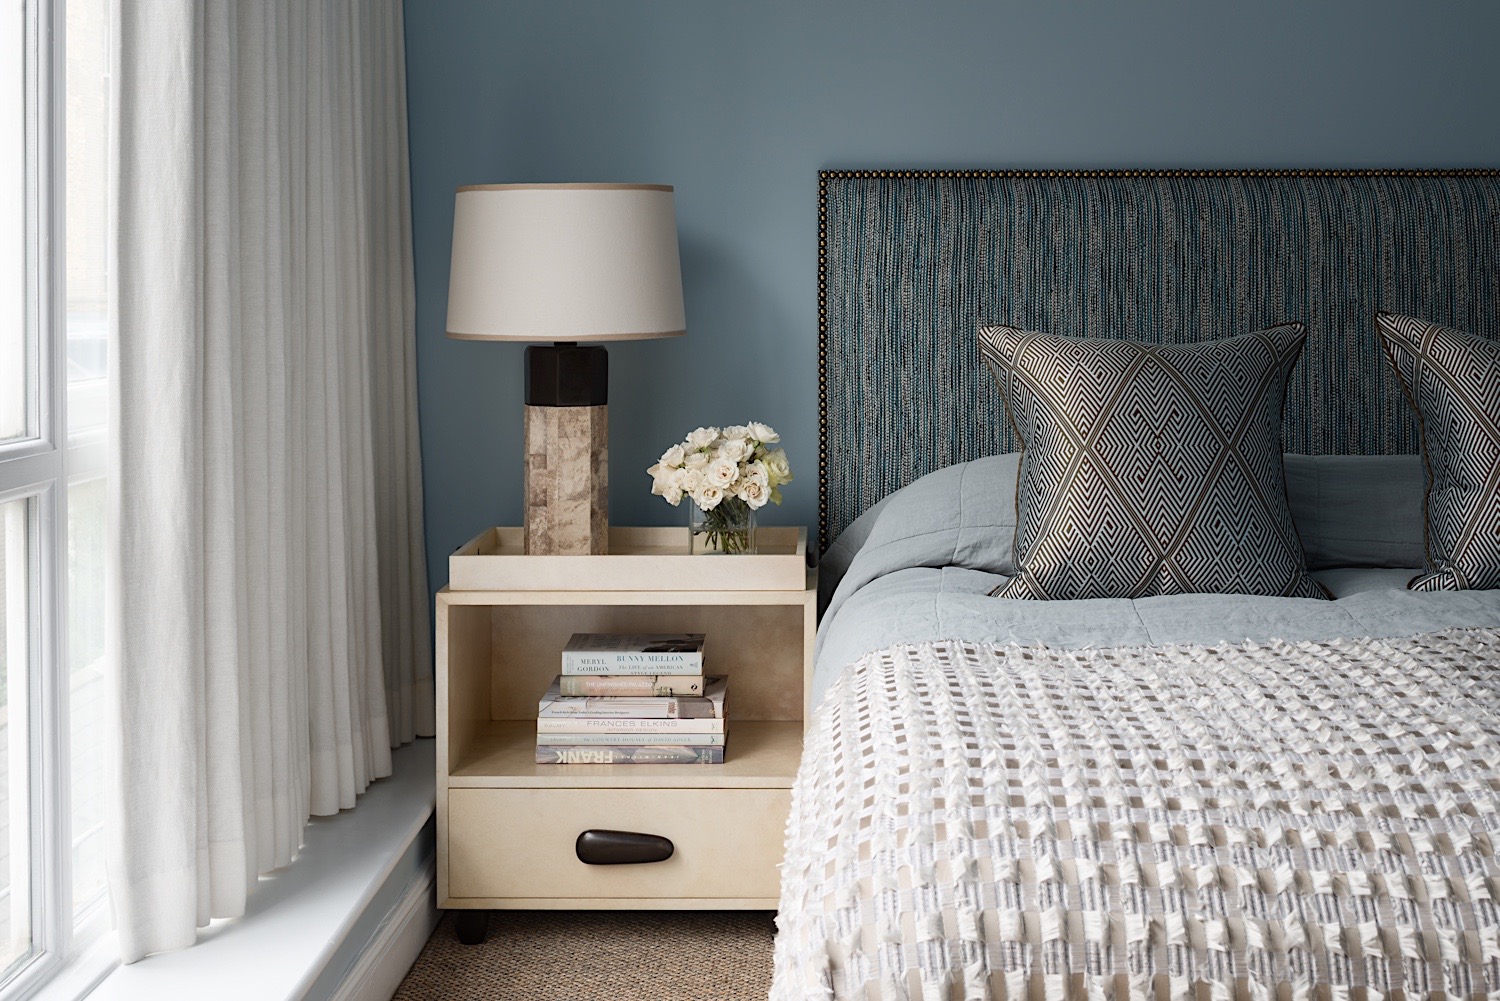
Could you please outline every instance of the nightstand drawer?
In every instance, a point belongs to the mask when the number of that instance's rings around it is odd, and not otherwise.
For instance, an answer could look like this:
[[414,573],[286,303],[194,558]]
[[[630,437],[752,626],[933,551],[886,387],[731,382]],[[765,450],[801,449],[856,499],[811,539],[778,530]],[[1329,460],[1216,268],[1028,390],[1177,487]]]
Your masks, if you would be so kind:
[[[579,789],[450,789],[448,816],[448,891],[450,898],[739,898],[776,899],[790,793],[788,788],[688,789],[585,788]],[[624,831],[663,836],[673,841],[673,856],[661,862],[614,865],[588,865],[579,860],[574,846],[579,835],[589,829]]]

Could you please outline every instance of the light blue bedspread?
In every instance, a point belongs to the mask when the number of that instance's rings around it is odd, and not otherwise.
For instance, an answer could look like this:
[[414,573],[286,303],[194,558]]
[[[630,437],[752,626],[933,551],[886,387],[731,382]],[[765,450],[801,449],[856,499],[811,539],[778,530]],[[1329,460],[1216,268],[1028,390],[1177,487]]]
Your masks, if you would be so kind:
[[820,579],[831,592],[818,635],[812,699],[816,706],[845,666],[868,652],[897,644],[952,639],[1076,648],[1278,639],[1294,641],[1356,636],[1393,637],[1463,626],[1500,627],[1500,590],[1417,594],[1404,589],[1416,568],[1357,567],[1326,569],[1313,573],[1336,597],[1333,601],[1236,595],[1187,595],[1078,601],[1026,601],[992,598],[988,593],[1011,575],[1016,456],[1007,454],[960,464],[927,475],[888,497],[850,526],[824,557]]

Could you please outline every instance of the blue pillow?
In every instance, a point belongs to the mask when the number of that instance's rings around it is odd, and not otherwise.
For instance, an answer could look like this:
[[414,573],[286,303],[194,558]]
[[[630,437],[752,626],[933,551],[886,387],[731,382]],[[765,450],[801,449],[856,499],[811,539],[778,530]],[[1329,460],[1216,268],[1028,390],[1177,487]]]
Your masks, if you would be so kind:
[[1371,456],[1309,455],[1289,453],[1284,456],[1287,497],[1294,524],[1301,539],[1309,569],[1316,570],[1339,567],[1417,568],[1423,566],[1423,534],[1422,503],[1424,476],[1420,455]]

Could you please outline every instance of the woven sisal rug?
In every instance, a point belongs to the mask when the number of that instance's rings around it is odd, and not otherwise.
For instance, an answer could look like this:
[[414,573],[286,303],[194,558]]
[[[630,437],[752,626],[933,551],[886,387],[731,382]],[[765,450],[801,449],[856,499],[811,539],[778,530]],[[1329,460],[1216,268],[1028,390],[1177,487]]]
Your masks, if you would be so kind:
[[774,921],[773,912],[665,912],[511,911],[492,914],[489,938],[481,945],[465,946],[456,939],[452,914],[445,916],[392,1001],[478,1001],[764,1001],[769,992]]

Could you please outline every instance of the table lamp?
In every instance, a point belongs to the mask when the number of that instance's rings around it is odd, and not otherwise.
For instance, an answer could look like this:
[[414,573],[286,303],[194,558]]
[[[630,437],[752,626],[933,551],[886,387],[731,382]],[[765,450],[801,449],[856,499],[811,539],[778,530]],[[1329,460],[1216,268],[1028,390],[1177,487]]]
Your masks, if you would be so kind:
[[668,337],[686,333],[672,186],[639,184],[495,184],[459,187],[456,195],[446,331],[451,338],[532,342],[525,350],[525,536],[527,553],[569,555],[606,553],[608,544],[607,459],[607,353],[604,346],[583,343]]

